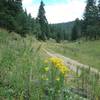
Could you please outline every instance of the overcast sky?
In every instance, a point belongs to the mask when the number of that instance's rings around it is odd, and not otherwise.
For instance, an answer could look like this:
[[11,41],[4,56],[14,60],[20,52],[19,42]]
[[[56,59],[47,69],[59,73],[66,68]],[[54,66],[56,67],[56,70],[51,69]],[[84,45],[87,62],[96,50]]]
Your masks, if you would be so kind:
[[[58,23],[72,21],[76,19],[77,18],[82,18],[83,16],[84,10],[86,5],[85,1],[87,0],[43,0],[43,1],[45,4],[46,17],[47,17],[49,23]],[[26,8],[28,13],[31,13],[32,16],[35,17],[37,16],[38,10],[41,0],[23,0],[23,7]]]

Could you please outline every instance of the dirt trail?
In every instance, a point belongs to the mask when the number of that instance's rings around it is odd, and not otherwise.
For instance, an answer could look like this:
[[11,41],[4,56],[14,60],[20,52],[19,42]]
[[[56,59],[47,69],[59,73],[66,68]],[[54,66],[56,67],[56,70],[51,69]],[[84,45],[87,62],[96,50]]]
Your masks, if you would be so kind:
[[[49,56],[54,57],[58,57],[62,59],[63,59],[63,60],[65,64],[66,65],[72,70],[76,72],[77,71],[77,67],[82,68],[84,68],[89,69],[89,66],[87,65],[82,64],[77,61],[71,59],[60,54],[56,53],[52,51],[53,52],[46,51],[48,50],[43,49]],[[100,74],[100,73],[97,69],[93,68],[90,67],[90,69],[91,72]],[[50,51],[51,51],[51,50],[50,49]],[[80,70],[79,71],[80,73]]]

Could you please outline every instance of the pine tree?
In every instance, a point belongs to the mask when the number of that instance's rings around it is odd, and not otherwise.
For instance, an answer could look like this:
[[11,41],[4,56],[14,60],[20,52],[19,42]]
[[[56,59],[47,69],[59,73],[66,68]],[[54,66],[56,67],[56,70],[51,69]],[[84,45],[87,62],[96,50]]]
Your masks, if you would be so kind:
[[46,18],[45,13],[44,4],[42,0],[40,5],[38,14],[37,19],[40,25],[41,34],[38,35],[38,39],[46,41],[44,40],[48,39],[49,35],[48,34],[49,31],[48,22]]
[[23,36],[27,33],[29,33],[33,32],[33,23],[34,23],[32,18],[30,14],[29,16],[26,11],[23,10],[22,5],[22,0],[1,0],[0,3],[0,8],[1,6],[0,13],[0,27],[2,27],[8,29],[9,31],[13,31],[17,32]]
[[100,22],[100,0],[98,2],[98,19]]
[[72,29],[71,39],[72,41],[76,40],[80,37],[81,29],[80,24],[80,20],[77,18],[75,21],[74,25]]
[[100,25],[100,0],[98,2],[98,26],[97,33],[99,39],[100,37],[100,27],[99,29]]
[[15,31],[16,30],[16,26],[17,22],[16,18],[20,12],[21,14],[22,12],[22,1],[20,0],[1,0],[0,3],[0,8],[1,6],[0,13],[0,26],[5,28],[11,31]]
[[90,23],[90,25],[94,23],[92,22],[97,18],[98,14],[98,12],[97,8],[95,4],[96,4],[95,0],[87,0],[87,4],[84,15],[84,20],[87,22],[85,23],[89,25]]
[[5,21],[6,17],[6,13],[7,7],[6,9],[7,3],[5,0],[1,0],[0,3],[0,27],[5,27],[6,25],[6,19]]
[[16,12],[18,13],[22,12],[23,8],[22,7],[22,0],[15,0],[16,6]]
[[98,19],[97,21],[98,17],[98,9],[96,5],[96,1],[94,0],[87,0],[87,4],[84,15],[83,29],[84,35],[85,37],[90,39],[93,38],[94,38],[94,37],[93,33],[89,33],[91,32],[87,30],[90,30],[87,28],[91,28],[89,29],[93,28],[93,25],[95,28],[95,24],[96,26]]

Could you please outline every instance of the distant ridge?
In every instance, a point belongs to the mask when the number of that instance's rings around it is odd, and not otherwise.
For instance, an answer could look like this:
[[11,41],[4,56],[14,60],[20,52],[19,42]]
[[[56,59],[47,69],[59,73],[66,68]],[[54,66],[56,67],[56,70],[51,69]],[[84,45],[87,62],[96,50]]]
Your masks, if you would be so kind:
[[73,27],[75,21],[69,21],[71,22],[66,22],[62,23],[50,24],[53,25],[58,28],[60,28],[66,32],[66,33],[70,34]]

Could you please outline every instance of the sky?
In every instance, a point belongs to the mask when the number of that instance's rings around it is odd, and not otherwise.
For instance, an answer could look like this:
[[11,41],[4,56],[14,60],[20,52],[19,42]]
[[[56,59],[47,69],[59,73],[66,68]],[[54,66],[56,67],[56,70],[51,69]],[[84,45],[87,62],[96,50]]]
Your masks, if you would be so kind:
[[[59,23],[72,21],[76,19],[77,18],[81,18],[79,19],[83,18],[83,14],[85,9],[86,3],[85,1],[87,0],[43,0],[43,1],[45,5],[45,8],[44,6],[46,13],[46,17],[49,23]],[[39,7],[41,0],[23,0],[23,6],[24,10],[26,8],[28,13],[31,13],[32,17],[36,18],[36,15],[37,17]]]

